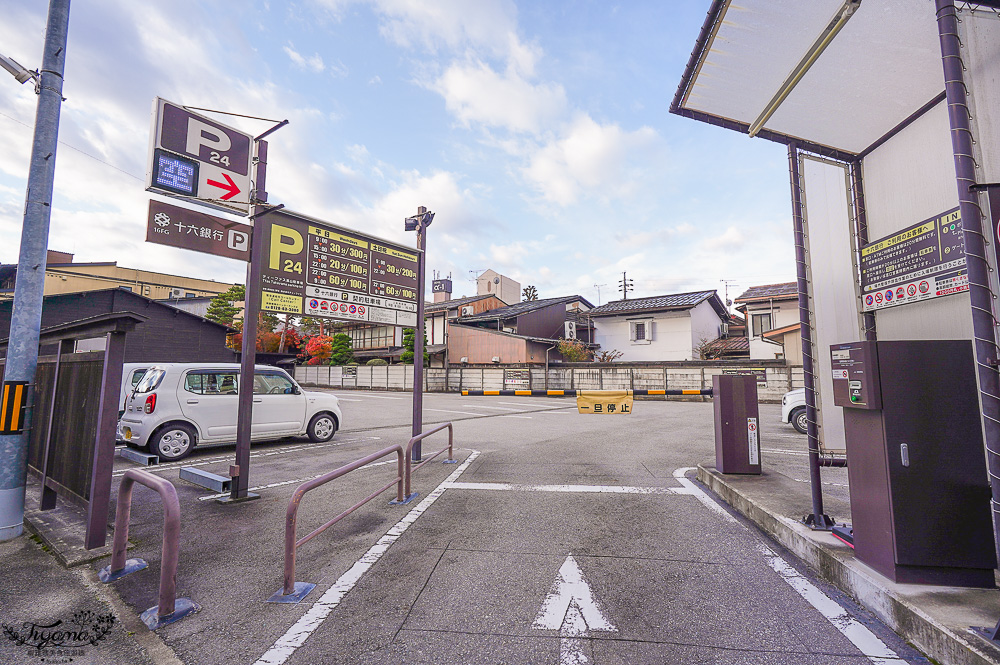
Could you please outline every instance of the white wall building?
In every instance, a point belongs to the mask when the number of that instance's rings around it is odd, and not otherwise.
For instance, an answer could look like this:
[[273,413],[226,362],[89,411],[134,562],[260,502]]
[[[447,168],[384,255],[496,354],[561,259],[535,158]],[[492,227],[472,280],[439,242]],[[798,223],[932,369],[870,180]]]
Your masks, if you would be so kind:
[[522,294],[521,289],[521,284],[511,279],[492,270],[485,270],[477,279],[477,295],[491,295],[495,296],[508,305],[512,305],[520,302]]
[[[796,364],[801,362],[801,348],[793,348],[797,342],[800,346],[797,326],[800,322],[797,286],[796,282],[783,283],[750,287],[735,300],[738,310],[744,313],[747,323],[747,335],[750,341],[750,359],[786,359]],[[781,336],[767,335],[770,331],[785,330],[788,334]],[[784,341],[787,337],[789,344],[787,349]]]
[[596,328],[595,339],[603,351],[619,350],[624,354],[618,360],[631,361],[693,360],[699,358],[699,347],[720,337],[724,323],[728,318],[725,307],[715,291],[698,292],[666,295],[629,300],[614,301],[593,309],[588,312]]

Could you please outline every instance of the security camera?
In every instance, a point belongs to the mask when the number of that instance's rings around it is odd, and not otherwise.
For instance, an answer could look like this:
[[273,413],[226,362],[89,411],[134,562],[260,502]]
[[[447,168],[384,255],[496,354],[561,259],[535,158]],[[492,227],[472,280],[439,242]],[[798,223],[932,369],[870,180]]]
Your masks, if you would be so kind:
[[14,76],[17,81],[22,84],[35,79],[38,73],[30,71],[11,58],[0,54],[0,66]]

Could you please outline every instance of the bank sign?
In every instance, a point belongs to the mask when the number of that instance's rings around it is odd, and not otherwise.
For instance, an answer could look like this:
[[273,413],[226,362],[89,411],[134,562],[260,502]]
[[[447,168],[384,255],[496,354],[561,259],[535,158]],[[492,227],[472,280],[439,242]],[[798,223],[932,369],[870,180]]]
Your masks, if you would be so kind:
[[257,218],[257,226],[264,234],[264,252],[261,274],[261,310],[338,320],[416,327],[418,250],[346,229],[303,215],[281,210]]

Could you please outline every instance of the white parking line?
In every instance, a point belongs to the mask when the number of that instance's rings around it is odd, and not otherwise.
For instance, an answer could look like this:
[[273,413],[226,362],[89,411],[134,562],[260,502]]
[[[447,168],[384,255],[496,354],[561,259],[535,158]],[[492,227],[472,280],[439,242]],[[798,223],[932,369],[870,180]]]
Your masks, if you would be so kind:
[[544,404],[521,403],[501,402],[496,402],[497,404],[501,404],[513,406],[528,407],[532,408],[545,409],[558,409],[567,408],[567,405],[552,406]]
[[304,615],[257,660],[253,665],[283,665],[294,653],[324,621],[359,580],[384,554],[389,548],[445,491],[445,484],[456,481],[467,468],[479,455],[480,451],[472,451],[469,457],[440,485],[396,524],[321,596]]
[[[311,477],[299,479],[277,482],[266,485],[248,488],[248,491],[256,491],[295,484],[300,484],[318,478],[324,474],[320,474]],[[398,463],[393,460],[385,461],[375,462],[358,468],[358,470],[372,468],[390,464]],[[207,500],[221,498],[230,494],[227,492],[198,497],[199,502]]]
[[445,485],[446,489],[483,490],[500,491],[519,491],[569,493],[601,493],[653,495],[662,494],[678,494],[685,493],[680,488],[658,487],[575,485],[537,485],[498,483],[461,482],[452,482]]
[[493,415],[491,414],[487,414],[467,412],[463,411],[447,410],[440,409],[424,408],[423,411],[428,411],[445,413],[460,414],[467,415],[483,417],[481,416]]
[[[382,437],[372,436],[340,440],[332,443],[322,444],[307,443],[297,444],[264,452],[251,453],[250,458],[253,459],[285,454],[307,449],[310,451],[332,447],[336,447],[352,443],[371,440],[380,440]],[[194,460],[187,459],[178,462],[142,467],[146,471],[155,472],[172,470],[187,466],[204,466],[219,462],[233,461],[233,454],[228,455]],[[112,477],[119,477],[123,475],[126,469],[113,472]]]
[[[821,614],[875,665],[906,664],[905,660],[901,658],[879,638],[841,606],[797,571],[791,565],[763,543],[758,543],[757,549],[764,557],[771,568],[803,598]],[[717,513],[721,512],[730,521],[747,528],[690,480],[683,476],[694,468],[682,468],[674,471],[674,477],[685,486],[686,491],[677,493],[690,494]]]
[[481,404],[477,404],[474,408],[505,411],[520,412],[522,411],[522,409],[518,409],[503,407],[496,407],[486,406]]

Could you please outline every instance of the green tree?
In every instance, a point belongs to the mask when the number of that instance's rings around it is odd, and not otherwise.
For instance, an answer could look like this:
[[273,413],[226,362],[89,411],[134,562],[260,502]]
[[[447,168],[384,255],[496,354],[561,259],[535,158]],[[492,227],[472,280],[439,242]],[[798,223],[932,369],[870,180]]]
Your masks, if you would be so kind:
[[[415,329],[411,328],[405,328],[403,332],[403,344],[404,350],[401,355],[401,362],[405,364],[413,364],[415,357],[414,347],[415,345]],[[430,363],[430,357],[426,350],[427,346],[426,332],[424,335],[424,366],[427,367]]]
[[330,364],[335,365],[343,365],[353,361],[353,353],[352,342],[350,336],[344,333],[338,333],[332,336],[332,347],[330,359]]
[[206,314],[206,318],[212,321],[225,325],[233,327],[234,320],[242,308],[235,305],[234,303],[245,301],[245,286],[237,284],[225,292],[218,295],[211,300]]
[[536,287],[532,285],[529,285],[524,288],[522,293],[525,301],[533,301],[538,300],[538,293]]

